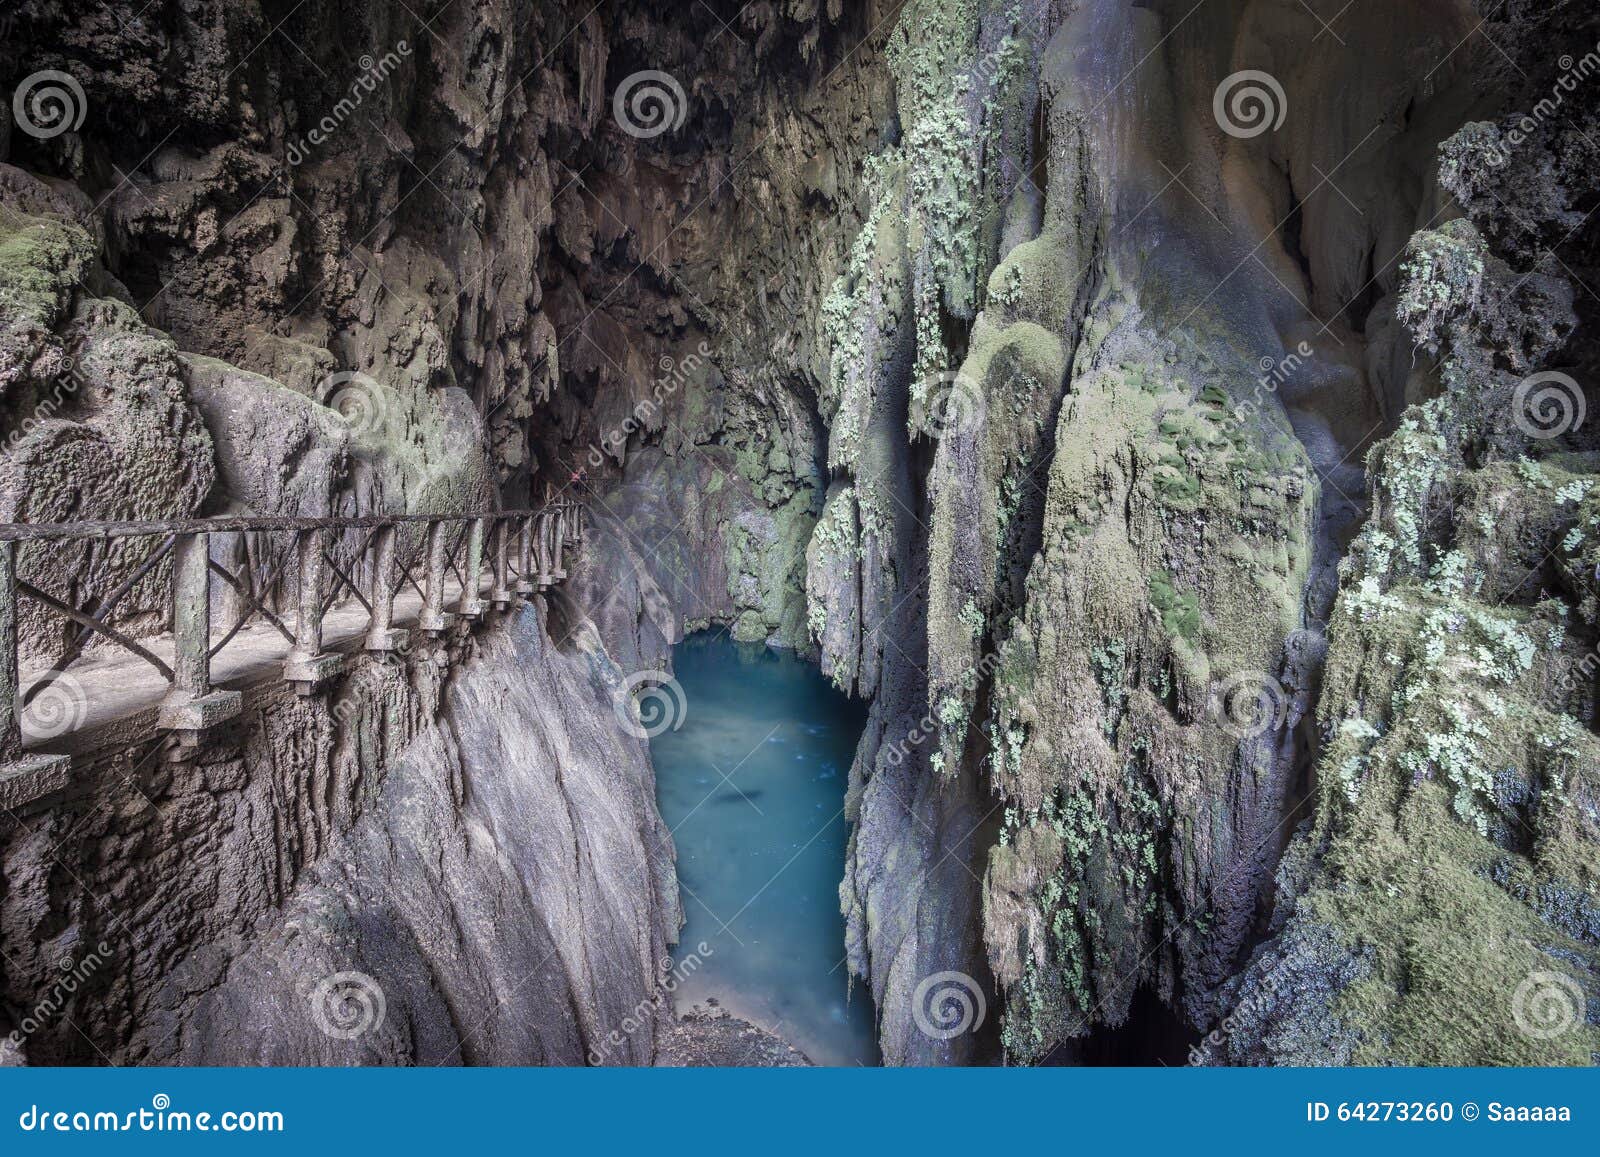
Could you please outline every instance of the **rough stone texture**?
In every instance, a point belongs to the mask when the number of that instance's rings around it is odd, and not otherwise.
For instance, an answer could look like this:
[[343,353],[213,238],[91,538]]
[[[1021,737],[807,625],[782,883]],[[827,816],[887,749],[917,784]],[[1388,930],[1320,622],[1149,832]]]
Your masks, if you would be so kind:
[[[669,836],[654,809],[654,778],[642,748],[594,705],[607,694],[595,676],[605,655],[553,652],[532,611],[486,641],[484,648],[452,681],[438,724],[420,732],[371,794],[358,822],[332,844],[214,988],[198,999],[164,1059],[190,1063],[580,1064],[646,998],[680,920]],[[386,1022],[354,1042],[330,1038],[307,1016],[320,978],[351,969],[369,975],[387,998]],[[655,1048],[647,1022],[605,1053],[606,1064],[649,1064]]]
[[[1055,397],[1060,361],[1044,338],[1065,337],[1071,366],[1050,456],[1015,489],[1024,526],[1042,496],[1040,536],[1013,627],[1001,626],[989,744],[992,773],[1008,804],[1005,831],[990,859],[985,928],[996,979],[1009,990],[1004,1045],[1016,1056],[1035,1059],[1099,1024],[1122,1025],[1138,987],[1147,985],[1197,1026],[1213,1020],[1217,986],[1235,971],[1265,904],[1306,750],[1299,724],[1312,705],[1332,568],[1356,511],[1346,462],[1383,411],[1393,337],[1334,316],[1370,275],[1379,300],[1394,287],[1393,274],[1347,268],[1353,228],[1381,271],[1435,198],[1426,181],[1394,180],[1461,106],[1459,77],[1447,67],[1421,93],[1405,62],[1451,42],[1466,13],[1442,4],[1407,30],[1352,24],[1366,51],[1326,56],[1300,52],[1305,33],[1290,4],[1254,3],[1168,38],[1182,12],[1175,6],[1084,3],[1053,31],[1041,63],[1048,132],[1043,227],[991,275],[995,317],[975,331],[968,364],[996,406],[1043,380]],[[1203,131],[1171,133],[1190,109],[1209,109],[1215,77],[1202,60],[1272,70],[1288,94],[1283,132],[1245,141]],[[999,536],[985,517],[967,542],[951,541],[951,592],[936,595],[929,627],[959,640],[963,607],[975,626],[1007,604],[986,559]],[[936,707],[948,750],[959,750],[974,695],[949,691]],[[1351,157],[1342,182],[1356,210],[1316,178]],[[1287,365],[1283,380],[1261,389],[1261,368]],[[1001,451],[1023,464],[1040,436]],[[969,668],[977,649],[967,643],[950,673]],[[1338,106],[1339,123],[1319,123],[1317,110]]]
[[[73,206],[69,200],[48,198],[26,175],[10,169],[0,189],[0,308],[5,316],[0,361],[8,435],[0,462],[0,521],[59,522],[86,518],[129,519],[195,515],[208,495],[215,476],[210,435],[187,395],[176,350],[169,338],[149,330],[125,301],[90,294],[84,283],[95,278],[96,252],[89,234],[63,218]],[[135,540],[88,545],[75,543],[29,546],[22,551],[20,576],[70,605],[93,607],[132,574],[155,545]],[[68,625],[33,603],[19,613],[19,640],[23,666],[50,664],[65,643]],[[133,591],[117,610],[120,625],[159,629],[165,622],[165,575],[159,571]]]
[[[1558,83],[1556,44],[1580,56],[1596,44],[1594,17],[1523,0],[1484,8],[1496,52],[1468,0],[1356,6],[1329,33],[1301,0],[1214,0],[1201,20],[1186,0],[979,0],[565,5],[552,0],[268,7],[206,0],[118,22],[87,0],[23,0],[0,80],[62,66],[85,84],[89,123],[50,141],[0,132],[0,378],[7,443],[0,497],[24,518],[143,513],[413,510],[536,497],[586,471],[592,539],[546,623],[559,651],[590,655],[600,683],[586,685],[537,639],[495,638],[468,683],[508,678],[515,647],[547,653],[531,681],[568,698],[560,730],[473,713],[471,738],[430,728],[414,687],[364,697],[354,732],[401,728],[362,757],[358,803],[328,803],[350,743],[305,721],[270,770],[160,769],[184,802],[184,838],[204,845],[217,797],[237,794],[241,901],[162,892],[178,862],[126,796],[81,855],[158,914],[164,940],[103,982],[115,996],[90,1035],[138,1057],[214,1057],[202,1026],[268,1016],[282,1058],[414,1060],[448,1053],[575,1060],[646,982],[673,927],[670,881],[619,881],[653,829],[648,790],[607,836],[610,861],[550,867],[565,826],[502,827],[555,791],[532,753],[521,776],[468,792],[482,759],[605,727],[617,678],[669,665],[671,643],[703,624],[802,650],[872,710],[849,780],[850,849],[841,885],[850,967],[873,992],[888,1062],[1041,1061],[1129,1018],[1143,987],[1228,1062],[1579,1061],[1594,1050],[1592,1025],[1537,1048],[1507,1020],[1520,980],[1552,971],[1595,985],[1594,655],[1600,532],[1593,428],[1540,440],[1511,420],[1519,378],[1545,367],[1596,380],[1590,342],[1593,97],[1523,120]],[[48,852],[68,814],[12,835],[0,911],[21,954],[4,1016],[26,1008],[50,953],[95,936],[90,885],[61,885]],[[363,1058],[304,1028],[294,982],[347,960],[390,977],[393,1017]],[[985,1032],[936,1042],[917,1030],[910,1002],[924,977],[953,969],[973,976],[994,1010]],[[1283,127],[1243,139],[1220,131],[1211,97],[1225,76],[1269,70],[1286,103]],[[640,69],[667,70],[683,84],[682,125],[653,137],[626,132],[609,98]],[[472,1034],[468,1004],[551,948],[563,967],[528,980],[554,1008]],[[27,555],[24,572],[91,603],[137,558]],[[579,916],[580,931],[521,920],[502,951],[481,930],[513,905]],[[724,1055],[721,1029],[673,1029],[663,1055]],[[128,602],[130,629],[163,629],[160,572]],[[47,661],[59,636],[28,620],[28,656]],[[53,1035],[28,1044],[30,1060],[85,1051]],[[270,563],[271,547],[219,544],[237,562]]]
[[[522,503],[533,490],[527,419],[558,380],[555,333],[540,304],[542,238],[551,225],[554,170],[539,142],[570,150],[601,124],[592,70],[605,56],[599,17],[575,29],[559,4],[428,5],[429,30],[402,5],[304,6],[296,18],[233,2],[113,14],[94,4],[26,4],[13,16],[0,62],[7,89],[36,67],[62,67],[83,78],[93,114],[81,132],[39,142],[5,122],[0,183],[6,518],[31,521],[217,513],[356,514]],[[677,921],[669,851],[647,861],[644,834],[657,837],[647,764],[582,733],[612,775],[646,774],[632,794],[611,787],[599,798],[635,822],[641,872],[625,872],[576,766],[563,770],[576,802],[532,798],[556,778],[551,753],[574,739],[540,719],[502,730],[499,711],[474,715],[472,734],[540,770],[479,794],[497,805],[476,820],[462,791],[473,758],[431,726],[433,700],[399,683],[356,695],[343,719],[292,700],[242,740],[241,753],[168,768],[149,750],[116,757],[79,805],[8,820],[5,881],[7,1005],[29,1009],[58,949],[125,922],[147,929],[89,1011],[87,991],[74,1013],[94,1047],[128,1059],[294,1059],[395,1060],[423,1055],[454,1031],[478,1057],[584,1061],[583,1043],[639,998]],[[318,967],[344,953],[396,968],[392,1033],[372,1051],[331,1054],[289,991],[227,969]],[[347,870],[366,852],[398,862],[453,824],[462,888],[446,877],[406,880],[419,907],[399,913],[382,894],[331,893]],[[77,605],[94,605],[154,544],[127,548],[24,551],[24,574]],[[594,872],[546,866],[524,882],[482,832],[524,806],[527,864],[553,856],[574,813],[593,839]],[[561,948],[516,1015],[468,1041],[467,1003],[491,1009],[489,986],[534,969],[533,944]],[[260,995],[286,1019],[276,1044],[206,1033],[190,1018],[265,1013]],[[362,75],[367,48],[386,74],[323,145],[306,148],[307,134]],[[140,633],[166,629],[167,574],[159,569],[124,604],[120,625]],[[30,1060],[97,1059],[88,1042],[56,1028],[28,1046]],[[383,779],[391,760],[432,736],[438,778]],[[223,558],[268,573],[285,543],[214,543]],[[608,695],[592,691],[565,708],[575,726],[615,729]],[[488,643],[500,672],[539,663],[526,633]],[[25,622],[26,662],[52,660],[62,628]],[[316,911],[333,921],[325,940],[273,937],[290,911],[310,930]],[[526,933],[500,957],[486,928],[494,918]],[[408,956],[381,932],[405,925],[419,946]],[[425,831],[390,811],[433,806]],[[138,792],[175,795],[175,808],[147,809]],[[649,1060],[649,1035],[628,1044],[627,1059]],[[568,669],[540,685],[557,700]],[[374,942],[345,934],[370,919]],[[140,768],[122,788],[115,768]]]
[[[489,635],[442,688],[429,654],[399,668],[370,661],[315,700],[276,694],[254,705],[233,743],[216,744],[194,765],[166,765],[142,749],[111,759],[88,795],[15,822],[7,840],[0,917],[7,953],[7,1000],[24,1009],[47,987],[58,960],[78,961],[92,944],[109,947],[91,985],[25,1043],[32,1063],[581,1063],[651,993],[680,920],[669,838],[654,809],[654,778],[642,746],[618,727],[608,705],[615,670],[589,634],[561,654],[546,641],[540,614],[529,609]],[[341,1024],[338,1002],[317,996],[320,982],[341,972],[361,972],[384,995],[385,1019],[351,1041],[323,1030]],[[649,1063],[654,1052],[649,1018],[604,1054],[605,1063]]]
[[[1417,233],[1406,250],[1397,312],[1429,359],[1428,389],[1368,459],[1373,512],[1344,563],[1318,720],[1325,741],[1317,771],[1317,813],[1286,854],[1272,934],[1230,990],[1235,1002],[1276,1016],[1246,1015],[1210,1059],[1235,1063],[1594,1064],[1600,1057],[1599,748],[1596,738],[1596,492],[1600,452],[1594,430],[1593,303],[1572,283],[1593,273],[1596,232],[1588,221],[1600,97],[1562,84],[1560,47],[1582,59],[1600,35],[1598,19],[1517,3],[1495,14],[1490,35],[1510,59],[1485,51],[1472,64],[1479,85],[1511,94],[1503,112],[1466,124],[1440,148],[1439,174],[1466,216]],[[1545,370],[1567,375],[1542,404],[1517,393],[1527,373]],[[1270,995],[1279,960],[1306,999],[1286,1004]],[[1560,116],[1531,115],[1551,92],[1563,92]]]
[[680,1020],[665,1024],[659,1029],[656,1065],[666,1067],[801,1067],[809,1064],[805,1057],[777,1036],[729,1015],[692,1014]]

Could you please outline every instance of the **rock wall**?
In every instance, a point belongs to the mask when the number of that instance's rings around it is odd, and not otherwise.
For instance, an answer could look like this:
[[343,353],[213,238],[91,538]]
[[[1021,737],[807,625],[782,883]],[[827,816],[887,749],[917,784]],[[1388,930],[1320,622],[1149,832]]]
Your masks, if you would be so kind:
[[[580,13],[561,3],[309,5],[286,16],[251,2],[121,11],[24,1],[8,21],[0,68],[9,93],[42,69],[70,75],[66,131],[8,120],[0,131],[1,297],[5,518],[29,521],[220,514],[360,514],[524,503],[583,463],[596,475],[594,553],[581,563],[577,586],[603,585],[591,600],[553,608],[550,637],[565,650],[619,607],[637,620],[646,595],[613,579],[612,539],[633,553],[662,626],[652,644],[606,629],[626,664],[698,622],[729,621],[741,636],[805,645],[802,573],[820,485],[809,382],[818,302],[848,240],[852,204],[838,167],[888,128],[884,88],[850,60],[880,13],[802,2],[729,8],[730,32],[715,11],[615,2]],[[578,917],[615,924],[585,937],[549,932],[571,973],[528,985],[552,1010],[460,1050],[487,1059],[581,1060],[602,1013],[638,995],[608,936],[620,937],[651,968],[675,926],[669,863],[623,885],[616,862],[550,873],[535,886],[461,859],[466,885],[399,873],[437,907],[399,911],[388,897],[339,890],[340,865],[404,859],[420,838],[399,811],[427,806],[433,827],[474,830],[470,803],[403,777],[377,788],[308,845],[293,819],[297,790],[260,796],[252,848],[218,847],[215,863],[284,858],[273,889],[251,899],[249,931],[215,898],[190,899],[194,920],[164,928],[112,1020],[89,1035],[121,1057],[218,1060],[201,1025],[272,1010],[285,1034],[261,1056],[351,1059],[306,1029],[280,978],[343,956],[406,974],[391,996],[395,1030],[367,1060],[447,1054],[469,999],[543,940],[535,925]],[[105,550],[24,549],[23,575],[71,605],[93,609],[146,559],[150,543]],[[693,134],[630,132],[608,97],[630,73],[669,66],[687,79],[709,45],[713,63],[683,97]],[[504,890],[528,936],[505,955],[462,933],[444,962],[442,922],[483,918],[484,895]],[[135,635],[165,632],[168,573],[158,566],[119,604],[115,623]],[[284,544],[216,536],[218,558],[263,580],[278,568]],[[42,616],[24,622],[24,667],[37,670],[68,654],[63,629]],[[683,492],[689,505],[641,539],[623,528],[649,506],[604,496]],[[276,772],[316,783],[340,738],[315,729]],[[107,868],[163,887],[179,864],[140,845]],[[15,827],[17,870],[33,877],[77,864],[27,840]],[[292,911],[296,928],[332,911],[331,889],[347,914],[305,940],[274,929],[273,914]],[[177,993],[155,980],[203,945],[202,977]],[[43,974],[33,954],[8,974],[19,1016]],[[95,894],[74,891],[64,926],[89,934]],[[408,702],[406,740],[428,748],[430,709]],[[604,700],[572,706],[575,725],[613,726]],[[439,784],[464,778],[459,755],[433,753]],[[518,779],[498,808],[520,814],[536,785]],[[341,925],[370,923],[399,939],[363,941]],[[562,743],[533,725],[507,744]],[[147,1034],[149,990],[159,988],[162,1024]],[[77,1055],[70,1043],[39,1041],[34,1056]],[[613,1059],[648,1058],[649,1034]],[[506,844],[518,864],[543,852]],[[412,745],[379,744],[387,762]]]
[[[631,801],[586,862],[551,859],[606,764],[551,785],[548,758],[610,711],[597,686],[670,665],[670,644],[701,625],[803,651],[872,710],[849,780],[850,851],[841,882],[849,967],[872,990],[890,1063],[1062,1060],[1154,999],[1225,1061],[1582,1060],[1591,1029],[1537,1047],[1506,1018],[1524,979],[1592,986],[1595,944],[1593,424],[1534,429],[1529,391],[1555,382],[1572,411],[1588,407],[1592,250],[1592,20],[1519,0],[1481,12],[1467,0],[1318,13],[1296,0],[1224,0],[1198,19],[1178,0],[948,0],[566,5],[551,0],[267,7],[204,2],[108,21],[87,3],[22,0],[0,80],[61,68],[84,90],[86,125],[57,135],[0,131],[0,501],[15,519],[206,513],[346,513],[523,501],[577,480],[592,508],[590,541],[540,638],[526,622],[490,639],[440,716],[404,695],[405,735],[342,819],[257,840],[292,865],[194,979],[158,954],[96,1038],[154,1059],[206,1058],[205,1025],[264,1014],[283,1032],[280,1057],[351,1058],[297,1021],[293,980],[345,961],[396,978],[381,1059],[578,1057],[656,963],[675,926],[671,882],[653,859],[647,765],[619,754]],[[25,575],[91,607],[142,560],[99,549],[23,555]],[[532,956],[561,961],[529,981],[557,1011],[472,1031],[468,1006]],[[917,1028],[925,981],[962,972],[990,1012],[979,1031],[941,1040]],[[519,665],[572,714],[506,729],[473,698]],[[125,603],[126,630],[163,631],[160,570]],[[18,936],[92,926],[30,900]],[[59,655],[60,629],[24,622],[29,662]],[[209,900],[170,941],[218,943]],[[146,1035],[154,990],[178,1043],[161,1053]],[[504,951],[481,928],[530,912]],[[114,863],[159,880],[142,845]],[[1441,1028],[1462,1000],[1483,1012]]]
[[1473,61],[1478,85],[1509,94],[1503,109],[1464,125],[1440,147],[1439,174],[1459,213],[1412,236],[1401,262],[1397,315],[1430,359],[1425,393],[1368,457],[1372,512],[1343,565],[1318,720],[1325,742],[1317,769],[1315,818],[1299,831],[1281,866],[1270,936],[1225,992],[1230,1031],[1207,1038],[1204,1058],[1215,1063],[1594,1064],[1600,1055],[1600,939],[1596,839],[1600,834],[1600,746],[1597,742],[1595,490],[1600,454],[1592,420],[1596,363],[1593,297],[1584,291],[1595,264],[1592,167],[1600,96],[1578,79],[1600,71],[1600,23],[1518,3],[1492,16],[1495,50]]
[[[208,741],[195,763],[166,763],[158,744],[144,744],[76,768],[72,797],[7,819],[0,909],[7,1003],[38,1023],[20,1042],[30,1063],[333,1064],[544,1064],[651,1063],[655,1022],[630,1016],[651,998],[680,921],[670,838],[654,808],[654,778],[643,746],[616,726],[608,702],[617,673],[589,633],[560,651],[547,640],[543,611],[527,608],[487,633],[480,648],[461,637],[446,684],[444,660],[430,650],[405,663],[371,659],[310,700],[280,686],[258,692],[232,733]],[[90,972],[62,1007],[39,1015],[37,1001],[87,961]]]
[[[8,14],[0,67],[10,92],[41,68],[66,72],[80,88],[86,122],[58,135],[7,119],[0,136],[0,415],[7,437],[0,484],[7,522],[229,514],[318,515],[470,508],[523,502],[537,489],[528,418],[556,383],[559,363],[540,278],[562,166],[548,154],[579,149],[601,122],[593,88],[604,26],[536,2],[408,15],[402,5],[307,6],[298,18],[234,3],[107,13],[89,4],[24,4]],[[169,766],[145,747],[76,770],[72,796],[5,820],[6,1027],[26,1021],[63,960],[103,943],[115,959],[74,1000],[72,1016],[28,1037],[32,1060],[404,1061],[428,1057],[579,1063],[646,994],[678,921],[669,847],[661,851],[648,765],[584,670],[607,665],[600,647],[562,631],[565,661],[529,625],[501,627],[447,697],[428,664],[362,670],[343,699],[272,704],[198,764]],[[23,575],[71,605],[93,609],[143,561],[153,542],[23,550]],[[322,970],[368,970],[389,997],[389,1027],[367,1047],[323,1034],[306,1015]],[[119,604],[116,625],[138,635],[167,630],[168,574],[158,567]],[[24,667],[45,667],[66,651],[63,627],[37,614],[22,623]],[[234,568],[273,573],[283,545],[218,536],[212,549]],[[652,1025],[600,1056],[605,1061],[649,1060]],[[518,726],[482,703],[497,678],[524,707]],[[237,1024],[269,1020],[280,1031],[249,1041]],[[452,732],[452,709],[471,715],[464,745]],[[568,723],[544,717],[540,699],[561,703]],[[604,777],[583,786],[590,757]],[[362,892],[382,875],[393,891]]]
[[[637,1008],[650,1003],[680,921],[670,835],[656,814],[653,775],[643,747],[615,727],[601,673],[610,663],[597,649],[558,653],[545,638],[540,614],[530,609],[487,639],[483,649],[453,680],[436,724],[420,731],[369,795],[357,821],[334,841],[207,991],[195,997],[164,1058],[186,1063],[584,1064],[650,1064],[654,1055],[654,1018],[632,1019]],[[358,1001],[373,989],[384,994],[386,1018],[353,1041],[327,1032],[324,1017],[339,1027],[337,1001]],[[360,973],[342,994],[326,978]]]
[[[1086,3],[1052,34],[1042,64],[1052,154],[1043,231],[995,270],[991,288],[1020,287],[978,335],[968,366],[1015,391],[1062,357],[993,365],[994,349],[1040,350],[1027,323],[1071,342],[1071,366],[1048,460],[1029,480],[1043,518],[1015,623],[999,647],[990,748],[993,772],[1008,805],[1006,829],[991,859],[985,895],[986,934],[997,979],[1012,990],[1005,1045],[1022,1058],[1038,1058],[1098,1025],[1121,1026],[1142,984],[1199,1026],[1215,1017],[1215,988],[1233,973],[1264,909],[1311,738],[1299,727],[1313,704],[1334,568],[1360,504],[1347,463],[1382,422],[1396,335],[1376,322],[1391,311],[1399,247],[1439,199],[1427,180],[1396,181],[1464,104],[1460,78],[1445,65],[1421,88],[1406,62],[1445,50],[1467,15],[1444,3],[1401,30],[1353,22],[1353,49],[1336,67],[1300,54],[1307,27],[1282,4],[1236,4],[1226,18],[1168,36],[1181,11]],[[1185,127],[1191,109],[1211,113],[1218,60],[1276,77],[1283,131],[1258,138]],[[973,664],[977,643],[960,644],[963,604],[985,611],[998,602],[992,577],[963,575],[957,553],[939,624],[961,670]],[[1372,265],[1349,266],[1353,229]],[[1370,276],[1360,314],[1347,316],[1358,286]],[[1319,121],[1337,91],[1341,121]],[[1340,191],[1318,178],[1342,163]],[[1113,27],[1137,30],[1108,52]],[[980,551],[998,537],[980,523]]]
[[[890,1061],[951,1060],[983,1052],[983,1036],[933,1043],[908,1014],[927,977],[971,964],[971,880],[926,870],[987,856],[980,923],[991,976],[1005,998],[999,1045],[1015,1060],[1072,1059],[1074,1040],[1124,1023],[1144,987],[1197,1030],[1236,1029],[1241,1003],[1259,1034],[1232,1059],[1578,1059],[1592,1046],[1583,1030],[1545,1048],[1510,1015],[1529,976],[1581,993],[1592,957],[1590,695],[1583,563],[1536,583],[1552,560],[1583,551],[1589,437],[1572,423],[1585,391],[1567,375],[1565,441],[1514,420],[1528,374],[1553,360],[1582,367],[1585,346],[1569,346],[1571,290],[1548,251],[1563,243],[1583,269],[1583,133],[1552,126],[1554,102],[1494,130],[1460,125],[1500,110],[1510,73],[1484,53],[1453,53],[1481,18],[1465,3],[1424,4],[1391,21],[1352,20],[1337,53],[1307,52],[1320,23],[1303,5],[1243,1],[1190,26],[1183,5],[907,5],[887,48],[905,149],[875,153],[863,176],[874,203],[825,313],[835,361],[821,400],[835,480],[810,549],[811,622],[825,669],[875,702],[852,782],[857,830],[844,890],[855,970],[872,980]],[[1495,31],[1527,46],[1560,32],[1567,64],[1523,70],[1565,97],[1590,46],[1581,25],[1516,8]],[[1370,851],[1437,793],[1455,799],[1453,820],[1404,839],[1403,849],[1453,865],[1439,880],[1394,879],[1397,861]],[[1274,1024],[1298,989],[1262,995],[1262,965],[1289,955],[1291,980],[1320,995],[1301,1023]],[[1494,947],[1468,947],[1482,912],[1444,899],[1475,893],[1496,916]],[[1400,552],[1435,601],[1418,607],[1394,591]],[[1392,925],[1394,888],[1426,917],[1427,937]],[[1329,845],[1342,789],[1370,811]],[[1415,789],[1348,787],[1386,762]],[[1258,951],[1309,891],[1330,897]],[[1271,79],[1241,107],[1226,90],[1233,75]],[[1526,701],[1562,671],[1577,672],[1560,700]],[[1563,144],[1504,159],[1536,127]],[[1443,1026],[1463,987],[1486,1012]],[[1515,600],[1563,624],[1531,632]],[[1572,176],[1556,193],[1526,175],[1542,168]],[[1489,846],[1459,848],[1475,826]],[[1316,835],[1289,838],[1314,813]],[[1547,91],[1523,81],[1530,106]]]

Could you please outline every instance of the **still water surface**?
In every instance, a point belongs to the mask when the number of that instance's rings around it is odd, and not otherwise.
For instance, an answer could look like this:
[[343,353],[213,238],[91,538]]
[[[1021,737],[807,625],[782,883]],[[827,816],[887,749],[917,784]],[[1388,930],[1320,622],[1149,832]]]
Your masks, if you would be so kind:
[[662,815],[674,834],[686,924],[680,936],[679,961],[703,941],[711,950],[675,993],[680,1011],[714,999],[727,1011],[778,1032],[819,1065],[878,1064],[870,995],[858,981],[851,990],[846,971],[838,888],[843,872],[847,827],[842,813],[848,769],[866,717],[861,707],[840,695],[815,667],[764,646],[736,644],[722,632],[705,632],[687,639],[675,649],[674,668],[689,706],[682,727],[651,740]]

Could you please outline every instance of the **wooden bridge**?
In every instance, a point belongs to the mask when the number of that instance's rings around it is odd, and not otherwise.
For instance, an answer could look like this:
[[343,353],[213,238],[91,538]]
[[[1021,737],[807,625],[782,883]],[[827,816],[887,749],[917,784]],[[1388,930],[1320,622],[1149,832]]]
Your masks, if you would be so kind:
[[[405,652],[412,632],[395,624],[409,620],[424,636],[440,636],[460,620],[472,621],[536,592],[548,590],[565,580],[564,548],[582,543],[585,509],[575,501],[552,501],[537,509],[477,513],[330,518],[230,517],[193,520],[0,525],[0,805],[11,807],[65,785],[69,756],[26,751],[22,717],[33,702],[63,680],[77,689],[75,674],[94,639],[109,640],[117,654],[110,665],[97,658],[100,699],[96,713],[108,719],[129,706],[137,683],[157,700],[157,727],[172,734],[172,758],[185,758],[205,731],[240,714],[242,693],[216,686],[214,664],[226,664],[236,675],[259,674],[264,664],[281,661],[282,677],[307,696],[343,669],[346,656],[325,647],[325,625],[331,617],[368,652]],[[20,565],[30,544],[103,543],[118,539],[155,539],[154,550],[93,609],[77,608],[20,577]],[[53,664],[29,678],[18,669],[19,599],[29,600],[63,622],[65,643]],[[143,582],[159,580],[162,564],[170,566],[169,635],[140,639],[114,624],[118,605]],[[228,535],[257,544],[256,557],[272,560],[263,574],[246,565],[235,572],[217,561],[212,539]],[[214,631],[213,612],[225,593],[239,610],[225,630]],[[410,613],[397,619],[397,603]]]

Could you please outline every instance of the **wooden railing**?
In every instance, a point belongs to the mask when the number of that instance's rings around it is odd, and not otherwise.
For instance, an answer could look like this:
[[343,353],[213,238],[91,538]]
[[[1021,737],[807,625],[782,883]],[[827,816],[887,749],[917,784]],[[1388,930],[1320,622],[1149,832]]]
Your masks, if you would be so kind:
[[[0,765],[13,765],[23,758],[20,718],[29,703],[82,659],[87,646],[97,635],[152,666],[170,685],[158,711],[158,727],[178,733],[185,742],[240,712],[240,693],[214,688],[210,661],[253,621],[267,624],[288,642],[282,675],[306,695],[342,669],[344,656],[323,651],[323,617],[344,598],[359,602],[369,616],[364,648],[377,653],[404,650],[410,633],[394,625],[395,598],[408,583],[422,598],[417,630],[444,633],[458,617],[470,620],[565,580],[563,549],[581,542],[585,511],[576,501],[555,501],[537,509],[476,513],[335,518],[227,517],[193,520],[0,525]],[[159,547],[93,609],[76,608],[19,577],[19,557],[27,544],[159,537]],[[114,624],[114,611],[125,596],[166,562],[171,564],[171,663]],[[18,599],[31,600],[77,628],[47,672],[21,691],[18,661]],[[212,535],[271,536],[276,548],[259,553],[277,558],[267,575],[231,571],[212,557]],[[234,621],[217,637],[212,621],[213,582],[225,584],[240,609]],[[330,550],[334,536],[355,538],[354,552]],[[446,597],[451,574],[459,586],[452,603]],[[411,539],[404,559],[396,548],[403,535]],[[490,573],[486,600],[482,589],[485,569]]]

